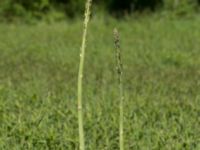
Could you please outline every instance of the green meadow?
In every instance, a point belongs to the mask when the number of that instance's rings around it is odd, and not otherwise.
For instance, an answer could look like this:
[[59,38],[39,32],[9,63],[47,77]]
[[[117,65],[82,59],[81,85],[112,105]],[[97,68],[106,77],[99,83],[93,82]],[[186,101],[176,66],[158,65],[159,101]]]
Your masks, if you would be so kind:
[[[89,24],[83,82],[83,112],[86,150],[117,150],[119,142],[119,94],[117,80],[113,33],[113,28],[118,27],[122,51],[123,71],[125,99],[124,104],[124,145],[126,150],[200,150],[200,26],[200,19],[198,15],[187,17],[164,17],[156,16],[137,18],[126,18],[122,20],[117,20],[110,17],[93,17]],[[81,20],[75,20],[70,22],[44,23],[31,24],[17,23],[0,23],[0,150],[78,150],[79,140],[78,136],[77,93],[77,84],[79,61],[79,57],[83,25]]]

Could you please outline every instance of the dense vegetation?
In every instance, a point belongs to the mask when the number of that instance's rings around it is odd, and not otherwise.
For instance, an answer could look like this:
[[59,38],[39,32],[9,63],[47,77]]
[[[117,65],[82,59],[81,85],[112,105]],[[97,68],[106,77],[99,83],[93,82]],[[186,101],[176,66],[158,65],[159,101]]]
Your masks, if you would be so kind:
[[[0,3],[0,17],[2,18],[6,18],[7,20],[12,19],[15,17],[28,18],[34,17],[37,18],[41,18],[45,15],[50,13],[51,12],[57,12],[57,16],[59,16],[58,11],[60,14],[64,14],[69,17],[73,17],[79,15],[83,13],[85,0],[33,0],[29,1],[25,0],[1,0]],[[199,0],[122,0],[94,0],[94,2],[95,8],[103,10],[110,13],[114,15],[122,15],[133,12],[140,11],[138,12],[149,10],[151,11],[162,10],[178,11],[180,13],[184,13],[188,11],[192,11],[196,10],[199,6]]]
[[[117,21],[110,18],[103,19],[93,17],[89,30],[84,77],[84,124],[87,150],[118,150],[118,118],[119,114],[118,103],[118,87],[116,81],[115,60],[112,31],[114,26],[118,26],[121,37],[122,53],[124,65],[125,105],[125,150],[143,150],[148,149],[163,150],[167,149],[184,150],[200,150],[200,120],[199,116],[200,112],[200,39],[199,16],[187,18],[176,19],[154,16],[137,20]],[[78,150],[77,99],[77,75],[79,60],[79,52],[82,30],[82,21],[68,22],[63,22],[48,24],[43,23],[33,26],[23,24],[17,25],[0,24],[0,102],[0,149],[9,150],[24,149],[28,150],[35,149],[40,150],[49,149]]]

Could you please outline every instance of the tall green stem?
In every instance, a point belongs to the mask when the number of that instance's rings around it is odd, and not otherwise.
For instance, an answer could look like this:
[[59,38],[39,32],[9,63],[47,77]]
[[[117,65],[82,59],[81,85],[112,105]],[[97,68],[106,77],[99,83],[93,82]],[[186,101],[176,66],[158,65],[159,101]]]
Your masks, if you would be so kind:
[[80,51],[80,61],[78,77],[78,92],[78,117],[79,133],[79,149],[81,150],[85,150],[85,145],[84,134],[83,123],[83,119],[82,102],[82,84],[83,74],[84,62],[85,52],[86,44],[86,40],[88,24],[90,17],[90,9],[92,1],[93,0],[87,0],[86,5],[85,14],[84,25],[83,32],[82,43]]
[[121,57],[121,51],[119,39],[119,34],[117,29],[114,29],[114,40],[116,52],[117,66],[118,81],[120,97],[119,110],[120,114],[119,118],[120,116],[119,123],[119,144],[120,150],[124,150],[124,144],[123,129],[124,131],[123,127],[123,123],[124,117],[123,113],[124,113],[123,111],[124,99],[123,86],[123,82],[122,77],[123,71],[122,73],[123,67]]

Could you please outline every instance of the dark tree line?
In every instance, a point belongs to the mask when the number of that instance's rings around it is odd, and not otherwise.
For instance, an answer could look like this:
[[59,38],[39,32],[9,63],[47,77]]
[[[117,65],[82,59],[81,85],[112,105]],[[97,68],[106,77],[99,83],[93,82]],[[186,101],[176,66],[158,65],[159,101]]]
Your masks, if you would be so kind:
[[[82,13],[83,13],[85,0],[0,0],[0,16],[7,17],[20,16],[22,17],[27,15],[34,16],[41,16],[51,11],[52,10],[56,10],[62,12],[68,16],[69,17],[73,17]],[[96,8],[103,8],[109,13],[114,14],[118,14],[122,15],[125,13],[131,13],[136,11],[139,12],[145,11],[147,10],[155,12],[155,11],[165,9],[171,10],[180,9],[183,11],[189,11],[194,9],[198,9],[200,2],[200,0],[93,0]]]

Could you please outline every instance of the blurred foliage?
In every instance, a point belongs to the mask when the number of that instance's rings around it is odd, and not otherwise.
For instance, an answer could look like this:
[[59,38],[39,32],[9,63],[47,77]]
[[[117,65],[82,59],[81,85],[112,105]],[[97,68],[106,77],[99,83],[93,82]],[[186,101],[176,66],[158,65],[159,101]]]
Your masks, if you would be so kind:
[[[200,22],[198,14],[189,19],[173,19],[156,15],[146,16],[137,19],[127,18],[123,22],[106,15],[106,22],[100,18],[94,17],[90,24],[87,43],[87,55],[85,60],[84,81],[83,85],[84,89],[83,98],[85,139],[87,143],[87,150],[118,150],[118,99],[119,95],[115,67],[112,32],[116,24],[120,32],[124,70],[124,79],[125,99],[124,104],[125,150],[200,150],[200,58],[200,30],[199,26]],[[42,22],[35,25],[0,23],[0,30],[0,134],[0,150],[78,150],[78,135],[76,90],[77,75],[82,28],[82,20],[67,22],[58,22],[50,24]]]
[[[0,3],[0,16],[7,19],[10,19],[14,17],[33,17],[40,18],[46,14],[52,11],[56,11],[61,12],[67,16],[72,18],[83,13],[85,0],[32,0],[26,1],[28,0],[1,0]],[[142,12],[147,10],[149,11],[164,10],[169,11],[178,12],[178,14],[184,13],[196,10],[196,9],[200,3],[200,0],[122,0],[94,0],[95,6],[95,7],[99,8],[103,8],[108,12],[115,15],[121,15],[128,14],[134,12]]]
[[148,10],[152,10],[152,11],[156,9],[158,6],[162,6],[159,4],[162,4],[162,0],[127,0],[123,1],[119,0],[110,0],[109,4],[108,2],[108,7],[109,11],[113,12],[114,13],[127,13],[135,11],[142,11],[148,9]]
[[189,12],[197,10],[200,0],[165,0],[165,10],[173,11],[179,14],[183,14]]

